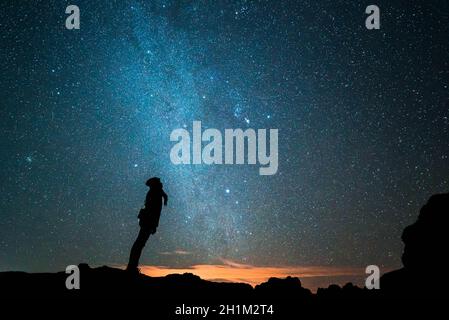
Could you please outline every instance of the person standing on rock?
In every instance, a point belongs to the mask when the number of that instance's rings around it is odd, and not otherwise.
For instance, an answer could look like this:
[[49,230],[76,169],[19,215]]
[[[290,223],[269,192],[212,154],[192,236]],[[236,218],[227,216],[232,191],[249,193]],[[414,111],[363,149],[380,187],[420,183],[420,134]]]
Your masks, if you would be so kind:
[[127,271],[134,273],[139,273],[138,264],[143,249],[150,235],[155,233],[158,226],[163,202],[165,207],[167,205],[168,197],[163,189],[163,185],[160,180],[160,178],[154,177],[147,180],[146,184],[150,189],[146,195],[145,206],[140,211],[138,216],[139,220],[140,230],[138,235],[132,247],[127,268]]

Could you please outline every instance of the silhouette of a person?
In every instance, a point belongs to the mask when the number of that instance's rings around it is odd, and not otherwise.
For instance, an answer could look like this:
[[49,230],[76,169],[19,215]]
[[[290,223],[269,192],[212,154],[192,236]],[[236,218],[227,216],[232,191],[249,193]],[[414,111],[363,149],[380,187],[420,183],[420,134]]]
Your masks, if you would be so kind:
[[165,206],[167,205],[168,197],[163,188],[160,178],[154,177],[147,180],[146,184],[150,189],[146,195],[145,206],[140,211],[138,216],[139,220],[140,230],[138,236],[133,245],[131,251],[127,270],[131,272],[138,272],[138,266],[140,257],[143,249],[150,235],[155,233],[158,226],[162,207],[162,199]]

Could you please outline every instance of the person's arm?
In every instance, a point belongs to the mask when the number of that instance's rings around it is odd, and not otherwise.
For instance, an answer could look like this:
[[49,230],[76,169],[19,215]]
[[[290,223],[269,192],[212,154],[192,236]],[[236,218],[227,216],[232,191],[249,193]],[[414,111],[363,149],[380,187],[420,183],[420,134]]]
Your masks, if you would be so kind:
[[162,196],[164,200],[164,206],[167,206],[168,198],[167,194],[162,190]]

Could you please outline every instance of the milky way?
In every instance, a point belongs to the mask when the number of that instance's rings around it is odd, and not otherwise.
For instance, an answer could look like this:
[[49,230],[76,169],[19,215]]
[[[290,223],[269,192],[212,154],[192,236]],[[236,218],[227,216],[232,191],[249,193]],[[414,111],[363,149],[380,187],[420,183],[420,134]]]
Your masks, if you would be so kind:
[[[447,1],[428,1],[417,4],[395,4],[390,1],[376,1],[381,10],[381,30],[365,29],[365,7],[370,3],[338,1],[235,1],[223,2],[125,1],[73,1],[81,10],[81,30],[65,30],[65,3],[60,1],[33,1],[32,5],[3,0],[0,4],[1,132],[0,270],[58,270],[72,263],[87,262],[93,265],[126,263],[129,250],[138,229],[137,216],[147,190],[144,184],[149,176],[161,176],[170,204],[163,209],[159,231],[150,239],[141,262],[146,264],[183,267],[195,264],[215,264],[223,259],[254,265],[286,266],[293,265],[365,266],[371,263],[391,268],[400,265],[402,229],[416,219],[419,208],[431,194],[448,190],[449,24]],[[274,176],[260,176],[256,165],[173,165],[170,160],[170,132],[177,128],[191,129],[193,120],[202,121],[203,128],[279,128],[279,170]]]

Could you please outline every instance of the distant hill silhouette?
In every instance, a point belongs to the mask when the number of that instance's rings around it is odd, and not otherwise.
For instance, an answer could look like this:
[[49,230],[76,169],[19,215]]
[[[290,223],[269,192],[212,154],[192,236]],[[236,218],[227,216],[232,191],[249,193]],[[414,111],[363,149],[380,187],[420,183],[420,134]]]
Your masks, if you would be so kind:
[[143,299],[156,304],[160,301],[170,301],[171,304],[195,302],[224,304],[240,302],[251,303],[283,303],[295,307],[302,304],[313,304],[336,299],[353,299],[412,298],[443,297],[446,282],[444,256],[447,251],[445,230],[448,226],[449,204],[449,194],[433,195],[421,210],[417,221],[405,229],[402,236],[405,246],[402,258],[404,268],[382,275],[380,282],[381,290],[371,290],[356,287],[350,283],[342,287],[331,285],[327,288],[320,288],[315,295],[309,290],[302,287],[301,282],[298,278],[288,277],[284,279],[272,278],[254,288],[247,284],[239,283],[220,283],[203,280],[193,274],[171,275],[164,277],[153,277],[131,274],[123,270],[107,267],[91,268],[86,264],[80,264],[81,290],[66,290],[65,283],[67,276],[65,272],[32,274],[21,272],[0,272],[0,298],[41,298],[70,299],[100,298],[109,299]]
[[446,274],[446,262],[448,250],[448,235],[445,231],[449,231],[449,193],[433,195],[429,200],[421,209],[417,221],[403,230],[402,239],[405,245],[402,257],[403,268],[399,270],[393,271],[382,276],[380,282],[383,295],[392,298],[398,297],[407,298],[431,298],[444,297],[447,289],[448,280]]

